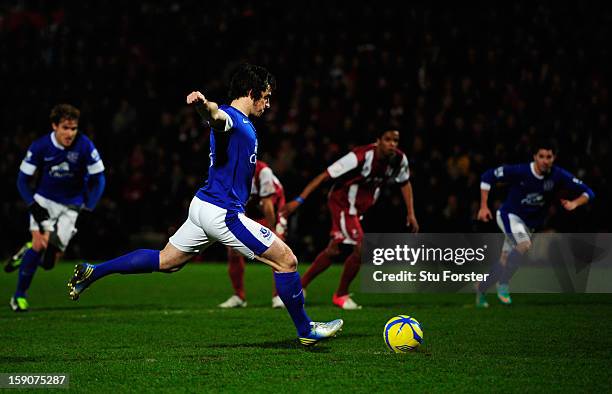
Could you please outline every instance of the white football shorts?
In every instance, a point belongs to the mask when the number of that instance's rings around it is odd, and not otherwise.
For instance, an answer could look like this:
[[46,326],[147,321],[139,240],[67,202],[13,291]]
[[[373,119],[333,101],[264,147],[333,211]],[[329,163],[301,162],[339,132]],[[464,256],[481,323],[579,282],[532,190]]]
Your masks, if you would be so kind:
[[[48,211],[50,218],[42,223],[43,231],[50,232],[49,242],[58,247],[62,252],[65,251],[70,241],[77,232],[75,225],[79,214],[78,210],[63,204],[61,204],[35,193],[34,199],[37,203]],[[30,214],[30,231],[41,231],[39,224],[34,219]]]
[[249,259],[253,259],[256,255],[260,256],[271,246],[276,236],[271,230],[240,213],[230,211],[194,197],[191,202],[187,219],[174,235],[168,241],[178,249],[187,253],[199,253],[217,241],[236,250]]
[[505,239],[502,251],[508,253],[519,243],[527,241],[531,241],[531,236],[532,232],[520,217],[511,213],[504,214],[498,210],[496,214],[496,220],[499,227],[505,235]]

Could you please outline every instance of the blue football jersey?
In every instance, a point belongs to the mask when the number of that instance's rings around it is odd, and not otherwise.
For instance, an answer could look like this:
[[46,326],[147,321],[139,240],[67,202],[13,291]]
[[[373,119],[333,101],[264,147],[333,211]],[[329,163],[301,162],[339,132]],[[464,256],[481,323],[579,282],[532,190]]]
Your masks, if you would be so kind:
[[529,228],[536,229],[542,225],[546,216],[547,210],[557,190],[564,189],[577,193],[586,193],[591,200],[595,197],[593,191],[580,180],[567,171],[557,166],[552,167],[550,173],[543,175],[538,175],[535,171],[535,162],[516,165],[506,165],[486,171],[481,178],[481,189],[488,190],[495,182],[503,182],[509,184],[508,196],[500,209],[501,213],[512,213],[520,217]]
[[238,110],[228,105],[223,105],[219,108],[229,115],[231,122],[231,128],[227,131],[212,130],[210,134],[210,164],[208,178],[203,187],[195,195],[202,200],[233,212],[244,212],[246,203],[249,197],[257,159],[257,137],[255,128],[247,116]]
[[92,141],[84,135],[79,133],[70,147],[66,148],[59,143],[53,132],[34,141],[29,148],[20,166],[20,171],[29,176],[33,175],[37,169],[40,170],[40,179],[36,188],[35,192],[46,198],[65,205],[81,206],[84,202],[89,175],[96,174],[104,171],[104,166],[100,156]]

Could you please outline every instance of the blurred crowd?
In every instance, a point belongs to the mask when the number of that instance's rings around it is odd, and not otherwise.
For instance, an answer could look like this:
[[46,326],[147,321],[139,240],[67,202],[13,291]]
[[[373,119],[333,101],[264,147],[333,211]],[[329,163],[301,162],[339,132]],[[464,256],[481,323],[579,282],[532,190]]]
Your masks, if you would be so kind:
[[[380,128],[398,128],[401,132],[400,148],[409,156],[417,217],[423,232],[497,232],[496,225],[475,223],[481,171],[500,164],[530,161],[531,143],[537,135],[553,135],[559,144],[558,163],[585,181],[598,194],[594,203],[569,215],[559,205],[553,206],[547,227],[559,231],[610,232],[610,175],[612,131],[610,127],[609,76],[612,68],[609,45],[612,11],[602,3],[558,5],[543,2],[440,6],[312,1],[289,3],[267,0],[255,2],[143,1],[133,2],[7,1],[0,8],[0,63],[4,103],[0,108],[0,176],[2,181],[0,250],[5,257],[28,238],[26,208],[15,187],[19,165],[31,141],[50,131],[48,115],[53,104],[66,101],[82,109],[80,129],[95,141],[107,169],[107,188],[91,222],[77,236],[69,254],[94,259],[121,253],[137,244],[161,247],[185,217],[190,199],[207,176],[209,130],[184,100],[189,91],[200,90],[213,101],[224,102],[231,68],[244,60],[265,66],[278,77],[270,111],[255,122],[259,136],[259,158],[268,162],[284,185],[288,199],[294,198],[309,180],[354,146],[373,142]],[[304,204],[290,222],[289,242],[301,259],[311,260],[328,241],[329,221],[325,198],[327,185]],[[364,219],[365,232],[405,232],[405,209],[398,189],[390,187]],[[502,186],[492,194],[492,209],[506,195]],[[224,257],[220,249],[211,258]]]

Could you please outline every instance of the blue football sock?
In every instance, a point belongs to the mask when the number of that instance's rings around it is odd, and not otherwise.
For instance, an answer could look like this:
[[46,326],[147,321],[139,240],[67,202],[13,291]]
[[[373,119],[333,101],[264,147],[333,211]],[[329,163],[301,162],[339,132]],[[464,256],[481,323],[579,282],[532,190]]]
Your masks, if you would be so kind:
[[503,273],[504,269],[502,265],[501,261],[497,261],[491,268],[488,275],[486,280],[479,283],[478,286],[478,292],[485,293],[491,286],[497,282]]
[[107,275],[115,273],[128,274],[149,273],[159,271],[160,254],[159,250],[140,249],[130,253],[100,264],[94,266],[94,270],[91,277],[94,281]]
[[17,297],[26,297],[26,293],[29,288],[33,278],[42,256],[42,252],[37,252],[32,249],[28,249],[22,258],[22,262],[20,266],[18,279],[17,286],[14,296]]
[[311,320],[307,315],[304,308],[304,296],[299,273],[295,272],[285,273],[275,272],[274,275],[277,291],[293,321],[299,336],[307,336],[310,332],[310,326]]
[[524,256],[515,249],[514,248],[508,256],[507,263],[502,272],[500,276],[499,283],[502,284],[508,284],[510,280],[514,274],[518,269]]

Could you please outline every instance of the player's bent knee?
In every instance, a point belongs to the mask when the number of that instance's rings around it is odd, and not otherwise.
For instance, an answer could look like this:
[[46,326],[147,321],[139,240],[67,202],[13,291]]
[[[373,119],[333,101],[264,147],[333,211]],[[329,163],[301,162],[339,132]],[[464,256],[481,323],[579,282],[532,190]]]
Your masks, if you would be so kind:
[[267,250],[262,255],[256,255],[256,258],[271,266],[275,271],[282,272],[295,272],[297,269],[297,259],[290,248],[281,240],[277,238]]
[[516,245],[516,249],[519,253],[524,254],[531,248],[532,244],[530,241],[524,241]]
[[339,247],[337,243],[330,243],[326,249],[325,248],[325,253],[330,257],[335,257],[339,255],[340,255],[341,252]]
[[278,263],[284,272],[293,272],[297,271],[297,257],[293,253],[289,247],[285,247],[278,261]]
[[166,268],[162,269],[160,264],[160,272],[165,273],[169,273],[167,274],[173,273],[179,271],[184,268],[184,267],[187,263],[186,262],[182,264],[177,266],[174,266],[170,268]]
[[32,250],[33,250],[38,253],[39,253],[45,250],[45,249],[41,242],[33,242],[32,245]]
[[41,238],[37,237],[34,237],[32,241],[32,250],[33,250],[38,253],[42,252],[46,249],[44,244]]
[[160,251],[159,260],[160,258],[159,267],[159,271],[166,273],[170,273],[175,272],[181,269],[195,254],[181,251],[172,245],[173,244],[168,243],[164,249]]

